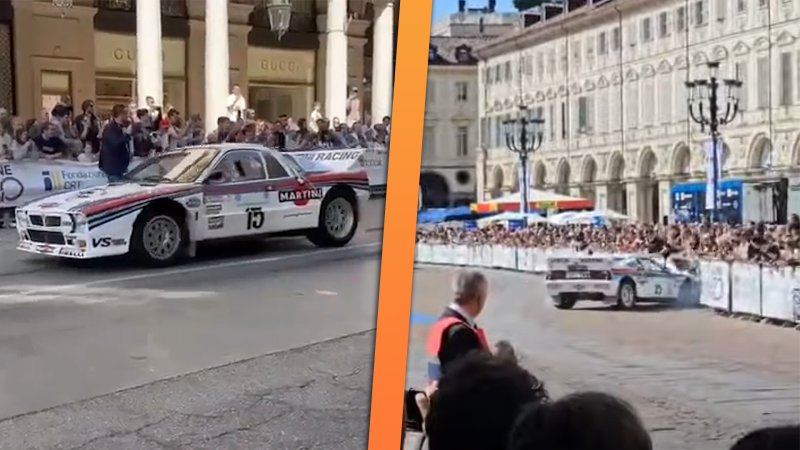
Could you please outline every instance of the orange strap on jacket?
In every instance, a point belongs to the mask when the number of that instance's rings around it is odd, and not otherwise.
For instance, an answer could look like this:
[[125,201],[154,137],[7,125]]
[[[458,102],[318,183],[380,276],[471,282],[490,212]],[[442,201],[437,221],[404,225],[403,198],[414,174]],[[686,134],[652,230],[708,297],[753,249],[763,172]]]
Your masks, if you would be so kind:
[[431,327],[426,344],[426,349],[429,355],[433,357],[437,357],[441,346],[444,333],[451,327],[458,324],[464,324],[475,333],[483,348],[488,351],[490,350],[487,339],[483,330],[474,328],[462,320],[456,317],[447,317],[439,320]]

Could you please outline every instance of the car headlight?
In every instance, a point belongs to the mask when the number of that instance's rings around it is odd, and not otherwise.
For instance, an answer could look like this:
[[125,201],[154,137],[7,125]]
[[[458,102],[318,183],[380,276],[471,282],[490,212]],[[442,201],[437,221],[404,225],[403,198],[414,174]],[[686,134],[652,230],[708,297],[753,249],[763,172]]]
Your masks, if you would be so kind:
[[15,213],[16,217],[16,221],[18,225],[27,226],[28,224],[27,215],[23,210],[17,209]]
[[73,231],[84,227],[88,224],[88,220],[86,216],[82,213],[78,213],[78,214],[71,215],[73,224],[72,227]]

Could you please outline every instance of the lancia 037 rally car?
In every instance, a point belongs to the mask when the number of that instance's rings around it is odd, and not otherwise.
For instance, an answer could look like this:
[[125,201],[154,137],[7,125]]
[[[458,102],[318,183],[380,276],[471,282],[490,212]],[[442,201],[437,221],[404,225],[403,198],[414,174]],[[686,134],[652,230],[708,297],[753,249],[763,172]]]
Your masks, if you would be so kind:
[[589,257],[553,257],[548,259],[546,278],[546,290],[557,309],[571,309],[578,300],[590,300],[599,301],[624,309],[633,308],[638,301],[675,301],[690,295],[693,277],[689,271],[680,269],[673,264],[664,264],[657,259],[645,256],[623,256]]
[[304,234],[317,246],[343,246],[351,240],[356,231],[362,206],[369,196],[369,180],[365,171],[308,173],[295,159],[272,149],[249,144],[223,144],[183,148],[148,159],[132,169],[121,182],[48,196],[18,208],[15,213],[21,251],[64,258],[85,259],[130,254],[148,264],[158,266],[171,265],[184,256],[192,256],[197,242],[228,238],[241,238],[280,234]]

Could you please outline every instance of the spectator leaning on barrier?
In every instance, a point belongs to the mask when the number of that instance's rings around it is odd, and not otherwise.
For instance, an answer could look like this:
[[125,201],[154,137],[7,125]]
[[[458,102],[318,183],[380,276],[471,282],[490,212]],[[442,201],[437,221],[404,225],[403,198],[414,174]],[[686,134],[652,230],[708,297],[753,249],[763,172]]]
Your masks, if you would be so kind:
[[84,149],[86,142],[90,144],[94,153],[98,153],[100,146],[100,139],[99,120],[94,111],[95,105],[92,100],[86,100],[81,104],[82,113],[75,120],[80,139],[84,144]]
[[124,105],[118,104],[112,108],[112,121],[104,128],[102,139],[102,148],[99,161],[99,167],[106,175],[110,182],[118,181],[123,177],[126,172],[131,160],[130,143],[131,138],[130,133],[131,124],[127,123],[128,114],[127,109]]
[[451,364],[464,356],[473,352],[489,353],[491,351],[484,332],[477,324],[475,320],[483,310],[488,296],[488,282],[483,274],[477,271],[466,270],[458,273],[454,281],[454,299],[430,329],[426,345],[426,349],[430,360],[428,364],[428,377],[430,382],[435,383],[443,374],[447,373]]

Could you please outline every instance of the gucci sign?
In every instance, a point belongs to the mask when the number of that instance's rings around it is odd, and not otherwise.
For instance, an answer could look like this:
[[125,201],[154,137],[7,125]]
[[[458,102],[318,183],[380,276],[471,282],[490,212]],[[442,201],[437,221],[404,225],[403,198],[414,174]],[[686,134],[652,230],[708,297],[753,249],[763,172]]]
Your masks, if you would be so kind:
[[297,62],[293,61],[279,60],[262,60],[260,65],[261,69],[266,71],[295,73],[301,70],[300,66]]

